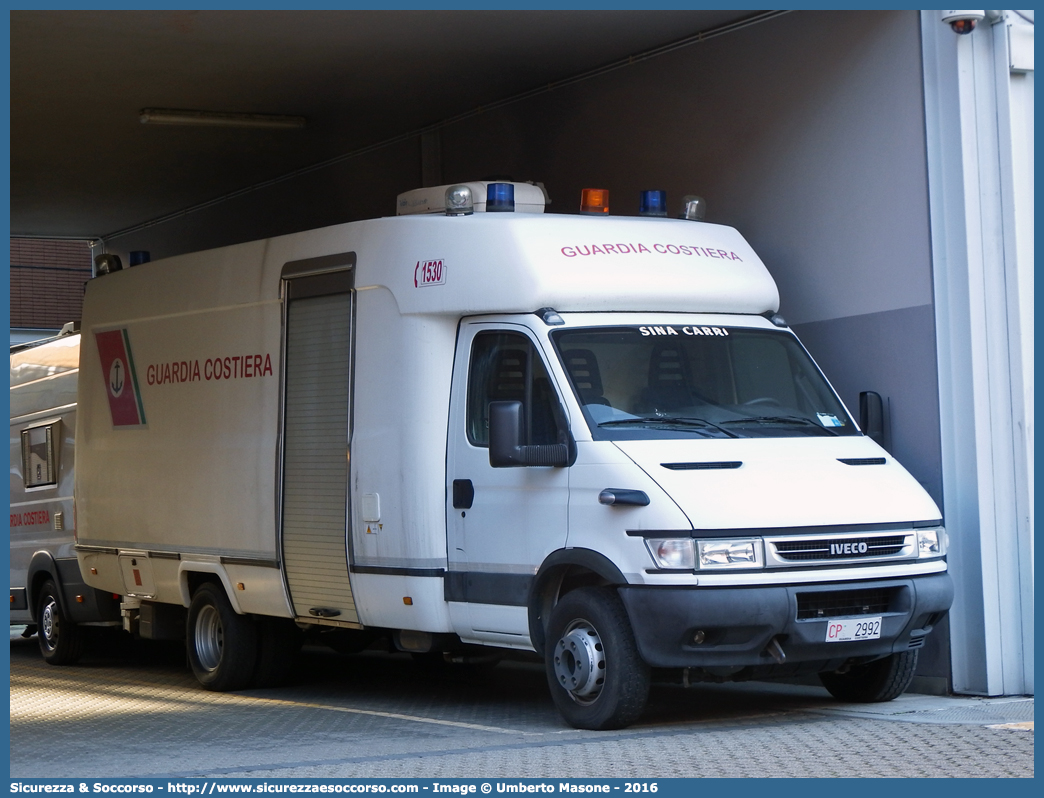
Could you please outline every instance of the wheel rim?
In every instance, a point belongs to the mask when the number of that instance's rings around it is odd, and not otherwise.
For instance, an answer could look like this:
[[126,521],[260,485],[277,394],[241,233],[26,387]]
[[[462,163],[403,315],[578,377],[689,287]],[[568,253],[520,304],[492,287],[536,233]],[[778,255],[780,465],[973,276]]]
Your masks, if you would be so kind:
[[54,649],[59,629],[57,613],[57,606],[55,600],[49,597],[40,614],[40,632],[43,641],[48,649]]
[[201,667],[208,672],[214,671],[220,663],[223,646],[223,630],[217,609],[212,606],[205,606],[200,611],[196,619],[194,639],[196,653]]
[[591,704],[598,698],[604,683],[606,663],[603,645],[596,629],[588,621],[580,619],[571,622],[554,648],[554,671],[557,681],[578,704]]

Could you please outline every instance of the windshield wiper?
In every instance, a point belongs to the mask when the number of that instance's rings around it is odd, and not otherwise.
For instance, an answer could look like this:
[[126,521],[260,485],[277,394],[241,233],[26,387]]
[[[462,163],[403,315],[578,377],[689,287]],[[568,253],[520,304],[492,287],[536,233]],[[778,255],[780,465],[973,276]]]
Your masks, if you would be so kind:
[[703,419],[692,417],[680,417],[670,416],[668,417],[640,417],[605,421],[598,424],[599,427],[633,425],[663,425],[687,427],[700,427],[714,429],[731,438],[737,438],[738,436],[716,424]]
[[807,418],[796,416],[759,416],[753,417],[727,420],[720,423],[723,425],[741,425],[745,424],[772,425],[796,425],[813,428],[827,435],[837,436],[839,433],[833,429],[827,428]]

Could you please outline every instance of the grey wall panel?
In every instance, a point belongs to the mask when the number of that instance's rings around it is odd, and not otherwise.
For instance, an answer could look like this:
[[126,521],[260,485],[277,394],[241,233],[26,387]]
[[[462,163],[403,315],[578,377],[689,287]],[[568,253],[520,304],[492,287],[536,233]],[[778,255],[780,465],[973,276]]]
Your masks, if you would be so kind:
[[853,415],[858,416],[859,392],[866,390],[877,391],[886,403],[886,443],[890,451],[918,480],[941,508],[942,492],[938,388],[934,339],[934,318],[932,305],[797,325],[793,328],[830,380]]
[[582,187],[609,188],[611,213],[636,215],[641,189],[665,188],[672,206],[686,193],[699,193],[709,201],[709,220],[738,227],[760,253],[779,283],[784,316],[800,323],[931,303],[926,164],[918,15],[912,12],[799,12],[534,98],[442,130],[442,177],[451,182],[497,174],[544,181],[552,196],[552,212],[577,212]]

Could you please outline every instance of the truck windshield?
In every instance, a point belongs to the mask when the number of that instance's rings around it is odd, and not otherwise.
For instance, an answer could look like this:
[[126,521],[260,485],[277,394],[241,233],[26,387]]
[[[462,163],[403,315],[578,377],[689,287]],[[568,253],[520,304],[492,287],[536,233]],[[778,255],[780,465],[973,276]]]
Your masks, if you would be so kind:
[[799,342],[788,332],[737,327],[671,326],[622,326],[553,331],[551,336],[595,440],[698,437],[711,438],[827,436],[860,434],[849,416]]

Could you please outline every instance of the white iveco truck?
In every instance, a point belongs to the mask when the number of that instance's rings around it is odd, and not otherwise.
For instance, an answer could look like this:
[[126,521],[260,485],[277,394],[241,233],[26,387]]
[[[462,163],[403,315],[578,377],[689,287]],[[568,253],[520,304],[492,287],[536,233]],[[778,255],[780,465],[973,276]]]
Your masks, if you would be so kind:
[[71,324],[56,338],[11,348],[10,441],[10,625],[26,627],[25,636],[37,633],[41,653],[49,664],[71,664],[81,656],[86,636],[84,626],[120,626],[119,595],[92,589],[83,583],[74,549],[74,517],[73,506],[74,459],[73,444],[76,425],[77,378],[80,338]]
[[915,480],[858,426],[779,315],[777,287],[757,255],[735,229],[681,219],[544,214],[542,190],[527,184],[477,183],[400,195],[398,217],[357,222],[157,261],[121,271],[111,255],[86,290],[77,431],[77,555],[88,584],[124,595],[126,623],[146,637],[186,636],[191,666],[202,685],[220,691],[273,683],[283,676],[298,628],[387,637],[403,652],[471,651],[477,646],[541,653],[554,701],[570,725],[596,729],[627,726],[644,710],[652,668],[676,670],[688,681],[763,678],[816,672],[836,697],[872,701],[896,697],[911,681],[919,647],[952,600],[940,511]]

